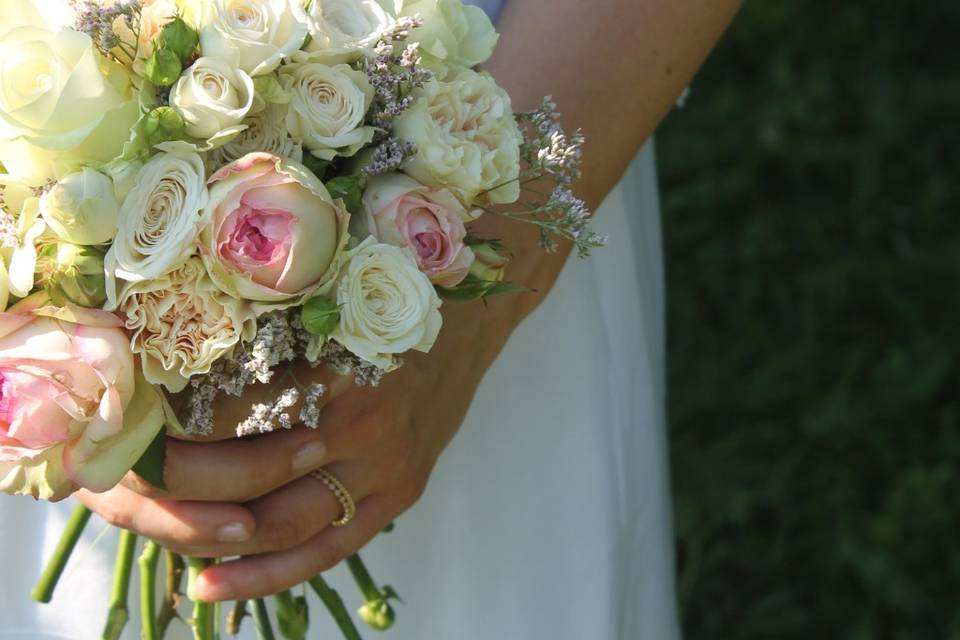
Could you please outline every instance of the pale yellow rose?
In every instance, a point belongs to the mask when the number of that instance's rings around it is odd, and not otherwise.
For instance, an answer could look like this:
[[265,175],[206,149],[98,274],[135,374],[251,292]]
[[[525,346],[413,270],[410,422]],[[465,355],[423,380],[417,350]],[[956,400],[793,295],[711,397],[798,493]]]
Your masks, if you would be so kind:
[[0,89],[0,161],[9,173],[38,185],[71,172],[83,165],[108,162],[120,154],[134,124],[139,117],[139,109],[128,72],[122,65],[105,59],[96,49],[88,35],[68,30],[55,31],[27,26],[7,31],[0,39]]
[[115,196],[114,185],[110,178],[86,166],[80,171],[65,177],[43,194],[40,200],[40,212],[49,227],[60,239],[70,243],[82,245],[97,245],[110,241],[116,234],[120,206]]
[[430,280],[419,268],[413,253],[408,249],[377,243],[373,238],[369,238],[348,254],[348,262],[344,267],[336,289],[336,299],[341,311],[340,322],[330,337],[360,358],[386,371],[396,368],[396,356],[410,350],[430,352],[442,325],[441,302]]

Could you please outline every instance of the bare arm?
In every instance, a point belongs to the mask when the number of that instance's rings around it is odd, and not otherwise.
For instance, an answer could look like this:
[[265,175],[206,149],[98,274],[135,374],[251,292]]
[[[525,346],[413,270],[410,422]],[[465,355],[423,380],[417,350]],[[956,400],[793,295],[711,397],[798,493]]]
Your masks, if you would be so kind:
[[[741,0],[547,0],[511,0],[500,21],[501,41],[487,68],[510,94],[516,110],[532,110],[547,93],[553,96],[563,114],[563,125],[570,130],[581,128],[586,136],[583,178],[575,190],[594,209],[614,187],[636,153],[673,106],[739,9]],[[535,288],[540,295],[527,297],[520,314],[528,312],[547,294],[570,248],[546,259],[536,248],[536,233],[526,229],[525,237],[508,243],[518,254],[511,266],[510,278]],[[513,238],[518,233],[517,224],[502,220],[486,221],[492,237]]]

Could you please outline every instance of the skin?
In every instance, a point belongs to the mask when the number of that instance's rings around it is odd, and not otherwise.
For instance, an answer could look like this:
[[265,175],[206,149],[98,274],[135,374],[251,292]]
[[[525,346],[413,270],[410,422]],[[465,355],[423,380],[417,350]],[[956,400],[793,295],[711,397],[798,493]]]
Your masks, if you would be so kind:
[[[479,383],[513,330],[547,295],[568,255],[569,247],[549,256],[537,249],[535,229],[487,215],[478,228],[479,235],[508,239],[515,256],[509,266],[511,280],[528,284],[536,293],[492,300],[489,305],[445,305],[445,327],[430,356],[414,354],[376,390],[340,385],[316,430],[301,428],[251,439],[198,443],[170,439],[166,475],[168,491],[160,493],[131,474],[120,486],[104,494],[78,493],[78,498],[113,524],[136,531],[176,551],[195,556],[245,556],[207,569],[196,582],[194,596],[208,601],[261,597],[300,583],[337,563],[362,546],[419,499],[437,459],[461,424]],[[512,1],[501,18],[501,43],[487,68],[510,93],[518,110],[533,108],[550,92],[564,113],[564,126],[585,130],[585,175],[576,190],[594,208],[615,185],[640,147],[671,108],[738,10],[741,0],[591,0],[552,0],[548,3]],[[344,528],[329,527],[341,509],[325,485],[304,474],[323,465],[346,485],[358,504],[357,517]],[[249,410],[252,398],[220,407],[224,425],[232,425]],[[330,374],[306,370],[298,372],[300,381]]]

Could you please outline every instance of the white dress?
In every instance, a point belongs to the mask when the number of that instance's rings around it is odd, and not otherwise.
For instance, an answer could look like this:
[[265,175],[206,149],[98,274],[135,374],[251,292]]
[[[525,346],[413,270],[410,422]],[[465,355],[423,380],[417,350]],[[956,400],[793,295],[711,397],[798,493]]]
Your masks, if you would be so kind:
[[[599,211],[596,230],[610,237],[610,244],[586,262],[571,258],[548,299],[516,332],[484,380],[461,431],[440,460],[423,499],[396,522],[396,530],[375,540],[363,554],[376,580],[395,586],[403,598],[394,628],[382,634],[360,628],[363,636],[399,640],[668,640],[679,638],[674,591],[671,519],[664,409],[664,300],[659,212],[653,147],[646,146]],[[116,535],[95,518],[91,521],[50,606],[32,604],[28,593],[57,541],[73,504],[51,505],[5,496],[0,497],[0,639],[43,640],[50,638],[99,639],[109,595]],[[313,598],[311,638],[340,638],[318,600]],[[353,610],[362,604],[347,572],[337,569],[328,577]],[[191,638],[188,628],[175,622],[168,639]],[[139,638],[139,624],[135,612],[123,638]],[[255,638],[250,620],[246,620],[241,638]],[[136,580],[132,581],[130,604],[136,609]]]

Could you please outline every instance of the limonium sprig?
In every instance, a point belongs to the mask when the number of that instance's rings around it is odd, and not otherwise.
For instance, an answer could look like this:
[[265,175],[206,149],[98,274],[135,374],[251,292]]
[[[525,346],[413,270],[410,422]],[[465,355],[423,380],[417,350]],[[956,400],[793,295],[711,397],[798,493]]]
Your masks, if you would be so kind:
[[95,44],[105,55],[110,56],[113,49],[119,48],[132,59],[137,54],[137,42],[125,42],[115,29],[116,19],[121,18],[132,33],[136,34],[139,29],[139,19],[143,4],[142,0],[120,0],[109,6],[105,6],[97,0],[73,0],[76,11],[76,20],[73,27],[76,31],[89,35]]

